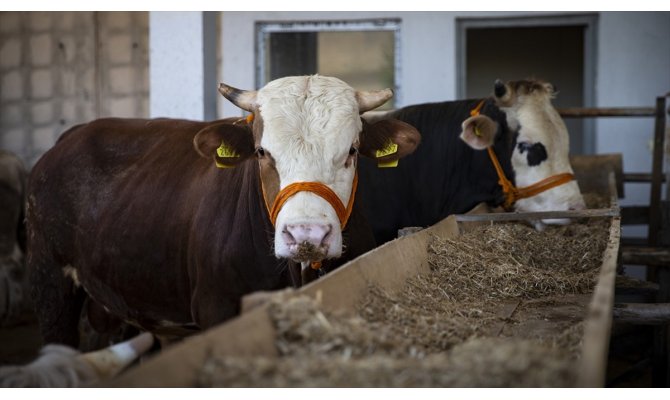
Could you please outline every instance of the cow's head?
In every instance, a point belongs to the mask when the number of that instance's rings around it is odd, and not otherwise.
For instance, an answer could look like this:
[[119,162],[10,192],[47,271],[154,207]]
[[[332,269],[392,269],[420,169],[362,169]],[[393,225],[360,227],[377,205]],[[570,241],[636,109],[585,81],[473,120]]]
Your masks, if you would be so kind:
[[[515,174],[514,178],[517,187],[526,187],[552,176],[564,173],[573,173],[569,160],[569,137],[565,124],[551,103],[551,99],[555,97],[554,87],[550,83],[534,80],[511,81],[506,83],[496,80],[494,87],[494,97],[496,105],[506,114],[507,124],[512,132],[517,132],[513,136],[511,162]],[[528,198],[518,200],[514,206],[517,211],[556,211],[585,209],[585,204],[576,181],[572,180]],[[463,133],[461,137],[474,148],[482,149],[491,145],[499,125],[484,115],[468,118],[463,124]],[[565,219],[544,219],[542,223],[549,224],[563,224],[570,222]],[[537,222],[536,227],[541,228],[541,222]]]
[[[394,95],[390,89],[375,91],[356,91],[339,79],[317,75],[281,78],[271,82],[258,91],[243,91],[221,83],[219,90],[225,97],[240,108],[253,114],[251,135],[237,128],[200,131],[193,142],[201,155],[212,157],[221,142],[237,154],[230,162],[237,163],[254,154],[258,160],[266,205],[271,209],[279,193],[286,194],[285,187],[300,182],[309,182],[329,189],[344,206],[349,205],[359,154],[376,158],[381,162],[393,161],[413,152],[420,140],[419,132],[408,124],[395,120],[387,120],[372,124],[363,123],[359,114],[380,106]],[[275,227],[275,256],[302,262],[340,257],[342,250],[342,222],[333,205],[333,200],[309,191],[298,191],[288,197],[276,214]],[[379,158],[377,151],[383,149],[391,142],[397,144],[397,150]]]

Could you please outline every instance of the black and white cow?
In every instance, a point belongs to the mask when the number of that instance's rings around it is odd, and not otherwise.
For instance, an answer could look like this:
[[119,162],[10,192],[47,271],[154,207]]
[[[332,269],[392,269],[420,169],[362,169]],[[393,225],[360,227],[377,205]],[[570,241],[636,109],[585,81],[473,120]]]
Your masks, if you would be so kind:
[[[364,118],[371,123],[388,118],[400,120],[416,127],[422,135],[422,143],[415,153],[400,161],[398,167],[379,170],[376,163],[365,160],[361,163],[360,176],[361,185],[360,194],[368,220],[372,225],[378,244],[395,238],[399,228],[410,226],[429,226],[452,214],[466,212],[482,201],[494,206],[504,205],[506,199],[499,181],[499,177],[486,149],[490,147],[496,155],[507,179],[520,188],[525,188],[549,178],[559,177],[558,185],[533,196],[516,200],[510,209],[521,211],[538,211],[584,209],[585,205],[577,183],[570,176],[573,172],[568,158],[569,136],[564,123],[551,103],[555,93],[551,83],[533,80],[504,82],[495,81],[494,96],[489,98],[414,105],[391,111],[365,114]],[[534,225],[540,230],[547,224],[565,224],[568,220],[537,220]]]

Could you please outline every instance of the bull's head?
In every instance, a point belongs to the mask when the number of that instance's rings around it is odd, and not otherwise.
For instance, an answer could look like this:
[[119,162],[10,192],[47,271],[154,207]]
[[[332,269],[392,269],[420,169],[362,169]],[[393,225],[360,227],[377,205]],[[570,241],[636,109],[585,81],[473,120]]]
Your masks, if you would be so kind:
[[[497,106],[505,113],[507,124],[512,132],[516,133],[512,138],[511,162],[517,187],[528,187],[550,177],[573,173],[569,160],[569,136],[566,126],[551,102],[555,95],[554,87],[549,83],[537,80],[512,81],[505,83],[497,79],[494,86],[494,99]],[[571,180],[533,196],[517,200],[514,207],[517,211],[579,210],[586,207],[576,181]],[[462,138],[473,148],[482,149],[492,145],[499,129],[498,124],[484,114],[474,116],[464,121]],[[571,221],[567,219],[546,219],[535,223],[537,229],[541,229],[544,224],[565,224]]]
[[[253,155],[258,159],[265,200],[275,227],[275,256],[302,262],[340,257],[342,250],[342,230],[346,222],[342,211],[350,212],[350,198],[355,195],[355,178],[359,154],[375,158],[381,162],[393,161],[413,152],[420,140],[419,132],[408,124],[395,120],[387,120],[372,124],[363,123],[359,114],[380,106],[394,95],[390,89],[374,91],[356,91],[339,79],[315,75],[309,76],[281,78],[271,82],[258,91],[243,91],[221,83],[219,90],[223,96],[240,108],[254,114],[251,120],[253,135],[233,134],[234,130],[208,130],[200,132],[195,139],[195,145],[201,155],[213,157],[220,143],[225,143],[227,151],[235,154],[226,162],[237,163]],[[385,149],[391,143],[394,148],[380,157],[378,151]],[[308,183],[314,190],[305,189]]]

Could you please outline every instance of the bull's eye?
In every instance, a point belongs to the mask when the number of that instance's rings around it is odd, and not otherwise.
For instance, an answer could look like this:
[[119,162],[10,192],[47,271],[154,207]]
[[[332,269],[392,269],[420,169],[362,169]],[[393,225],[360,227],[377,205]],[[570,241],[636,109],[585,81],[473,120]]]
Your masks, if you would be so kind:
[[258,147],[256,150],[256,152],[259,158],[261,158],[265,156],[265,152],[263,148],[262,147]]
[[357,150],[356,148],[352,146],[349,151],[349,155],[352,156],[356,154]]

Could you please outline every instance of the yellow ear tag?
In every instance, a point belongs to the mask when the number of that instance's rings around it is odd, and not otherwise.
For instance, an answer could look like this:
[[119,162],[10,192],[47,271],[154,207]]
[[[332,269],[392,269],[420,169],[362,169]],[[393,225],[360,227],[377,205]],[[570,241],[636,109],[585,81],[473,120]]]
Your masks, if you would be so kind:
[[398,161],[396,158],[396,160],[384,163],[378,163],[378,168],[390,168],[397,167],[398,165]]
[[[388,155],[396,153],[398,150],[398,145],[390,141],[389,144],[385,148],[381,150],[377,150],[375,154],[376,158],[380,158]],[[388,168],[397,167],[398,163],[398,159],[392,161],[386,162],[382,162],[378,163],[378,168]]]
[[[231,148],[227,146],[222,142],[220,146],[216,150],[217,156],[220,158],[239,158],[240,156]],[[224,164],[215,159],[215,163],[218,168],[231,168],[234,166]]]

